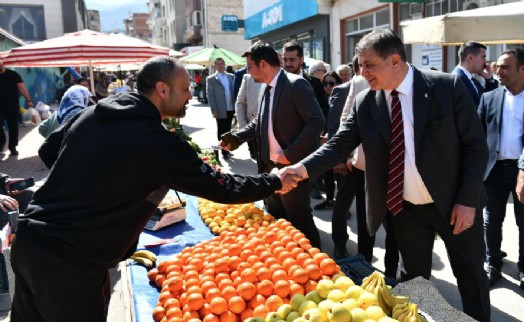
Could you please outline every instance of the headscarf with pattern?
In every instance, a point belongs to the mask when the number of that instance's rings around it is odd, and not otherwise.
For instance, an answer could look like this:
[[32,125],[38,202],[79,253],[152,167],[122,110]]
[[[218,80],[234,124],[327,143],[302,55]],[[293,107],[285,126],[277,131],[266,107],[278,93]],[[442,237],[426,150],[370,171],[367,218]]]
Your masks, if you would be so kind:
[[65,92],[58,108],[57,115],[57,119],[60,125],[67,122],[67,121],[81,110],[85,109],[88,105],[90,100],[91,94],[87,88],[83,86],[79,85],[73,85]]

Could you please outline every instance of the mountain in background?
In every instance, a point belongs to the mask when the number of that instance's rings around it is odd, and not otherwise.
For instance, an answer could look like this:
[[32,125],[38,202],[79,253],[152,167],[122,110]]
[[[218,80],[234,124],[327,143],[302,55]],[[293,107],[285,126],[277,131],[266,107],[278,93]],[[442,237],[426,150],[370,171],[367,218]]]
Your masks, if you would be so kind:
[[101,32],[112,32],[117,30],[121,31],[125,31],[123,20],[128,18],[133,13],[144,13],[148,12],[147,1],[145,0],[126,0],[108,1],[92,0],[85,0],[87,9],[92,10],[98,10],[100,14]]

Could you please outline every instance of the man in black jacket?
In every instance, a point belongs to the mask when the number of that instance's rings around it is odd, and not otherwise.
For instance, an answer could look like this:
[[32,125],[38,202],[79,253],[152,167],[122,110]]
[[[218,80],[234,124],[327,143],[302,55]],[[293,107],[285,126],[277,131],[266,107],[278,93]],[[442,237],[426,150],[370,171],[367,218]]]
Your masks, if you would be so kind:
[[37,191],[27,213],[20,219],[12,253],[12,264],[16,277],[15,294],[11,314],[12,321],[69,321],[73,315],[76,321],[105,322],[110,295],[108,270],[133,252],[140,233],[169,188],[223,203],[241,203],[263,199],[282,187],[276,174],[263,174],[255,176],[246,176],[220,173],[203,163],[189,144],[164,128],[161,120],[170,117],[183,117],[191,95],[188,74],[182,65],[167,57],[157,57],[146,62],[137,77],[137,93],[122,93],[104,100],[94,107],[76,115],[72,120],[51,134],[39,150],[39,155],[51,171],[46,183]]

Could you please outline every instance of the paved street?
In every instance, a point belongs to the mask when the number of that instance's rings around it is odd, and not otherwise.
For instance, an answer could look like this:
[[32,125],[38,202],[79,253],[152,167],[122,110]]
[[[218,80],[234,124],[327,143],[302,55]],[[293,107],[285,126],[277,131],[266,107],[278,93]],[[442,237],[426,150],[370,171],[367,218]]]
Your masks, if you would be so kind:
[[[524,291],[520,289],[516,278],[518,271],[516,265],[518,254],[518,239],[516,223],[513,215],[512,204],[508,203],[508,215],[505,222],[504,231],[503,249],[508,253],[508,257],[504,260],[503,277],[491,291],[492,311],[492,322],[511,322],[524,320],[524,310],[523,301]],[[37,156],[37,151],[43,140],[34,125],[28,124],[21,128],[19,151],[20,155],[16,157],[9,157],[8,153],[0,154],[0,171],[7,173],[14,177],[34,177],[37,181],[45,178],[48,173],[43,164]],[[207,148],[216,143],[216,126],[208,107],[193,100],[182,123],[185,131],[203,148]],[[460,299],[456,286],[456,281],[450,268],[445,249],[442,240],[436,240],[433,259],[433,275],[431,280],[452,306],[461,309]],[[125,266],[121,265],[118,269],[112,270],[113,294],[108,321],[112,322],[129,321],[130,311],[130,304],[127,294],[127,277],[124,272],[123,279],[121,272]],[[245,174],[256,174],[256,163],[249,158],[247,146],[243,145],[234,154],[232,160],[223,162],[223,171],[228,171]],[[330,235],[331,229],[331,211],[315,211],[315,220],[320,230],[323,246],[323,251],[331,255],[333,247]],[[380,270],[384,270],[384,236],[382,228],[378,234],[372,264]],[[348,248],[351,254],[356,254],[356,222],[354,216],[348,222],[348,230],[350,237]],[[9,321],[8,312],[0,312],[0,321]],[[319,200],[313,200],[312,205],[317,204]],[[355,214],[354,206],[350,211]]]

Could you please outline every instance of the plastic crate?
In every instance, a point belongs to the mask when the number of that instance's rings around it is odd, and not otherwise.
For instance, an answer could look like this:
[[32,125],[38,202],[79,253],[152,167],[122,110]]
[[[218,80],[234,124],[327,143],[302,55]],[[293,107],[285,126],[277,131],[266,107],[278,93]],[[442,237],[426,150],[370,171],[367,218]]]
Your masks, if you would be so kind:
[[[373,273],[373,271],[378,271],[382,273],[381,271],[375,268],[369,263],[365,259],[362,254],[359,254],[348,258],[342,259],[337,260],[336,262],[344,273],[347,276],[352,279],[355,284],[361,285],[363,279]],[[391,286],[395,286],[400,281],[387,277],[386,278],[386,284]]]

